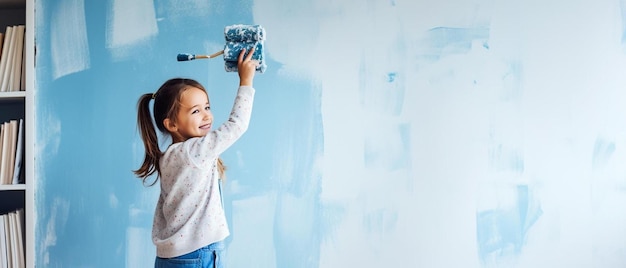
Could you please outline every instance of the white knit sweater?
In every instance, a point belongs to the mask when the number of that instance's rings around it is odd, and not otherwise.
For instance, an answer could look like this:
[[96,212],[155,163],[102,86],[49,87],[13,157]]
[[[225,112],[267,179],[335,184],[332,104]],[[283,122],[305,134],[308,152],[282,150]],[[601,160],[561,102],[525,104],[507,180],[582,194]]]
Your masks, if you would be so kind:
[[159,199],[155,210],[152,235],[153,242],[157,249],[157,257],[168,258],[179,256],[224,239],[230,234],[228,228],[219,190],[217,163],[218,156],[232,145],[247,129],[250,120],[255,90],[247,85],[238,88],[237,96],[229,118],[224,124],[210,132],[204,137],[192,138],[185,141],[170,145],[160,160],[160,182],[161,190]]

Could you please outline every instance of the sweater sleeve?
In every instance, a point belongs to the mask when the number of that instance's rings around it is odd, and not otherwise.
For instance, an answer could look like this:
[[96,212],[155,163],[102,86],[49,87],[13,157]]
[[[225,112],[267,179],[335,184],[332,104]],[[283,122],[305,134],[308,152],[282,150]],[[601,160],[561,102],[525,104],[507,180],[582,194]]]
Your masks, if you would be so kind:
[[190,139],[186,145],[191,159],[196,166],[201,166],[216,158],[239,139],[247,129],[250,121],[255,89],[249,86],[240,86],[236,97],[228,120],[216,129],[212,130],[205,136],[200,138]]

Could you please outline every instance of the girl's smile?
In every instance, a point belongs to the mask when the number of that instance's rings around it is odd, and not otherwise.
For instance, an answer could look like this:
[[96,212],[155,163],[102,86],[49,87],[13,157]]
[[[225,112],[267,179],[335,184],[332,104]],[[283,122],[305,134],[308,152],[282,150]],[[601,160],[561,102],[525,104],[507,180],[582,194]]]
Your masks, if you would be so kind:
[[205,129],[210,131],[211,127],[211,124],[208,124],[200,126],[201,129]]

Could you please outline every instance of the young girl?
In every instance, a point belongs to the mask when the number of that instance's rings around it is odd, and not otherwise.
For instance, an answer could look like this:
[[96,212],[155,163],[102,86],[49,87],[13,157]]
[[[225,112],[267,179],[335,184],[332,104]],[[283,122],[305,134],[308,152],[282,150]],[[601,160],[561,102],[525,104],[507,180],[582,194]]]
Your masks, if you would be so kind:
[[[160,183],[161,192],[155,211],[152,234],[152,239],[158,251],[154,267],[223,267],[220,259],[224,247],[223,240],[230,234],[222,204],[219,178],[223,177],[225,168],[219,156],[246,131],[250,118],[254,94],[253,79],[258,62],[251,59],[254,49],[246,57],[244,49],[238,56],[238,71],[240,82],[236,99],[228,120],[218,128],[212,130],[213,118],[207,93],[204,87],[194,80],[177,78],[166,81],[156,92],[142,95],[138,103],[138,124],[145,148],[145,158],[141,167],[133,172],[146,183],[146,178],[156,172]],[[172,137],[172,143],[165,152],[161,152],[150,112],[149,102],[154,99],[153,113],[155,124],[160,131]]]

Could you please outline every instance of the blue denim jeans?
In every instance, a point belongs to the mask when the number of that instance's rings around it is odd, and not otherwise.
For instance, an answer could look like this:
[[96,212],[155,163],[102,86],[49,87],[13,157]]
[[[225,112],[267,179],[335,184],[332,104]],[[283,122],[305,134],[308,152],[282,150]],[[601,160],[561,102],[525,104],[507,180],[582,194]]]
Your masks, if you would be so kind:
[[224,249],[224,241],[219,241],[194,251],[193,252],[176,257],[170,258],[164,258],[156,257],[155,264],[155,268],[223,268],[224,266],[222,258]]

